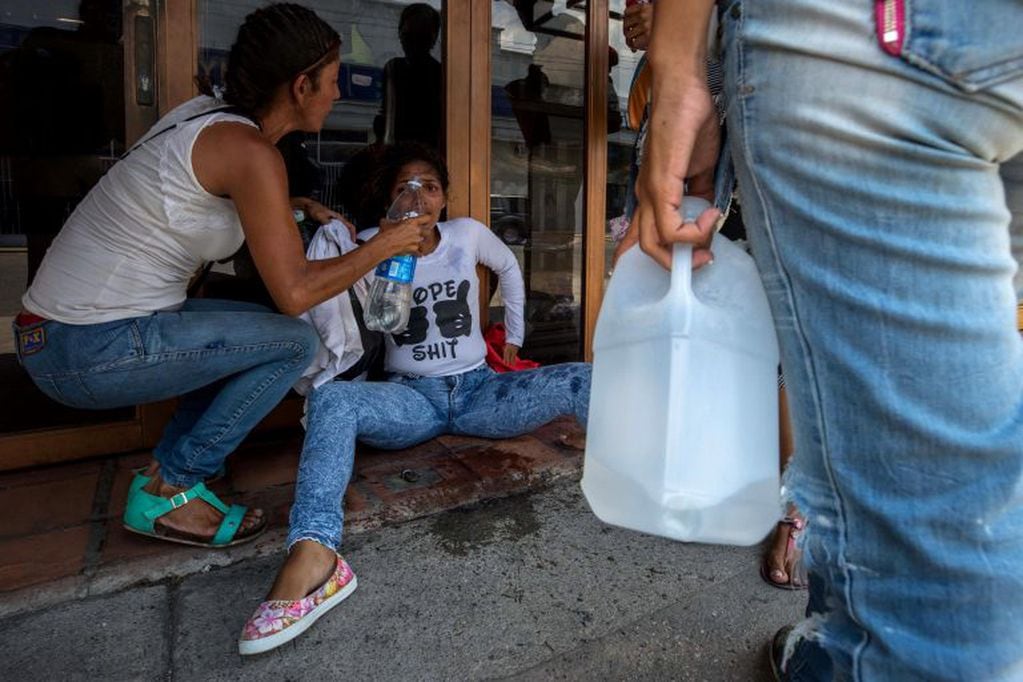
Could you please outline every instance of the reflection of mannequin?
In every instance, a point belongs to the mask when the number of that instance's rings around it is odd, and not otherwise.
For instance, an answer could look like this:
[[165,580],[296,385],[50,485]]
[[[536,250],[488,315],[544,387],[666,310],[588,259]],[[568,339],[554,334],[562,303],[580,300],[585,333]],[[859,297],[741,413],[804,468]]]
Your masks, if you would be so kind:
[[539,110],[539,103],[544,100],[544,94],[549,84],[549,80],[539,65],[530,63],[526,77],[511,81],[504,87],[511,102],[514,113],[524,139],[528,147],[551,143],[551,134],[549,120],[547,114]]
[[383,100],[378,118],[383,118],[384,142],[417,141],[437,150],[440,145],[442,126],[442,109],[443,81],[441,64],[429,54],[438,39],[440,27],[440,13],[425,3],[414,3],[403,9],[399,22],[399,37],[405,56],[389,60],[383,70]]
[[120,44],[121,0],[83,0],[79,9],[80,27],[74,32],[45,27],[33,29],[19,47],[3,56],[0,66],[0,154],[12,157],[13,190],[19,205],[21,222],[26,234],[28,250],[28,276],[30,282],[48,246],[72,210],[103,174],[105,167],[100,154],[110,155],[113,146],[123,147],[123,64]]

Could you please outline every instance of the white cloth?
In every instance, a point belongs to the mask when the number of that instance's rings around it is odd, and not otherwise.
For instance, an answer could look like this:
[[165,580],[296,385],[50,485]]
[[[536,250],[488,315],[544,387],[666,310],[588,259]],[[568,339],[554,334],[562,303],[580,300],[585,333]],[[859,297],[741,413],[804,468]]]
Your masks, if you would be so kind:
[[[313,325],[319,335],[321,342],[312,364],[307,368],[294,387],[301,395],[307,395],[321,385],[330,381],[354,365],[364,355],[360,330],[351,302],[349,292],[345,291],[312,308],[298,317]],[[306,253],[309,260],[320,260],[337,257],[357,248],[346,225],[336,219],[318,228]],[[353,285],[353,289],[360,302],[365,306],[371,275],[367,275]]]
[[223,106],[224,102],[204,95],[179,105],[154,125],[143,140],[181,121],[177,127],[147,141],[113,166],[75,209],[48,251],[34,280],[22,300],[27,311],[68,324],[95,324],[176,308],[185,300],[188,282],[203,263],[229,257],[243,244],[243,233],[234,202],[208,193],[196,179],[191,158],[194,142],[204,128],[220,121],[256,125],[244,116],[221,112],[184,122],[188,117]]
[[479,282],[476,269],[477,264],[483,264],[498,275],[500,293],[505,306],[506,342],[521,346],[525,332],[524,317],[525,289],[522,273],[514,254],[487,226],[470,218],[459,218],[438,224],[440,242],[432,253],[418,259],[413,284],[413,307],[408,328],[401,334],[387,335],[385,368],[388,372],[426,376],[448,376],[472,370],[485,362],[486,348],[479,322]]

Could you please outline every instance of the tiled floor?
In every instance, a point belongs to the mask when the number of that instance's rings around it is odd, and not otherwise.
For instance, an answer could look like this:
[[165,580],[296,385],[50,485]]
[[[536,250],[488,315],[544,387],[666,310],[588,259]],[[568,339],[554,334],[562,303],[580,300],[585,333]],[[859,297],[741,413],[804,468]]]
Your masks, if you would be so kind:
[[[64,578],[86,577],[99,571],[131,571],[138,562],[195,550],[130,534],[121,527],[120,519],[133,469],[145,465],[149,453],[137,453],[58,466],[0,475],[0,595]],[[561,444],[563,435],[579,433],[574,420],[563,418],[530,435],[499,441],[447,435],[408,450],[389,452],[361,448],[356,460],[356,472],[346,498],[346,526],[363,528],[409,519],[483,499],[518,492],[552,478],[578,471],[582,454]],[[272,529],[286,526],[301,443],[301,432],[291,432],[260,442],[246,444],[228,460],[228,476],[210,485],[219,494],[233,502],[261,506],[268,514]]]

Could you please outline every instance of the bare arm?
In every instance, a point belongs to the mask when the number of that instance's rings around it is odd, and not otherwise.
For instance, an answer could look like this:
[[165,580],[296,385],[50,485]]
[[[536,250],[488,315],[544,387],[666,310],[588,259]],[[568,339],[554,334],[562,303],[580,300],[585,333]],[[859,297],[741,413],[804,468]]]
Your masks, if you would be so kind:
[[644,159],[637,185],[638,206],[628,233],[619,248],[618,255],[638,240],[644,251],[670,269],[672,242],[694,243],[693,267],[698,267],[712,259],[708,246],[718,214],[717,209],[709,209],[694,223],[682,224],[677,215],[683,196],[683,183],[687,179],[713,172],[719,149],[718,127],[714,107],[706,83],[707,29],[715,0],[658,0],[654,5],[655,10],[651,43],[647,55],[653,74],[651,115]]
[[193,149],[192,162],[197,178],[205,189],[215,195],[230,197],[235,203],[252,257],[262,278],[279,309],[286,314],[296,315],[346,290],[381,261],[395,254],[417,252],[421,239],[418,227],[413,219],[393,229],[383,230],[363,247],[340,257],[317,261],[307,261],[298,231],[294,226],[284,163],[279,153],[259,132],[250,126],[224,123],[210,126],[200,134]]

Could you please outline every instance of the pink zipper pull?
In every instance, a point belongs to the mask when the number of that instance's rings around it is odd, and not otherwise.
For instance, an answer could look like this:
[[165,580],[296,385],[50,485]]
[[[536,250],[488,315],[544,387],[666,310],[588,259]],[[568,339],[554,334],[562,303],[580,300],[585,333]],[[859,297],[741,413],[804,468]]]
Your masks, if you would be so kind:
[[882,48],[889,54],[896,56],[901,56],[903,44],[905,37],[905,5],[904,0],[875,0],[876,29],[879,42]]

